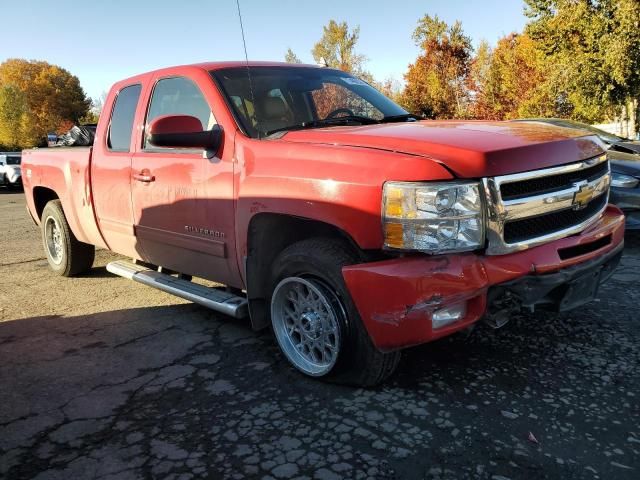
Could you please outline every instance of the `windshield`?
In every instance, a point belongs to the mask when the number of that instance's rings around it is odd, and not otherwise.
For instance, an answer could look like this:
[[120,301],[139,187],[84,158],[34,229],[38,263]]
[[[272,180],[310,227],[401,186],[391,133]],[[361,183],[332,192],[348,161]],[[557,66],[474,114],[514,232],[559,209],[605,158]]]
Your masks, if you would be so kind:
[[[221,88],[238,122],[245,133],[254,138],[260,138],[275,132],[299,127],[341,125],[339,119],[360,123],[373,123],[387,118],[407,115],[406,111],[365,82],[339,70],[309,67],[283,67],[249,67],[229,68],[211,71],[211,74]],[[248,72],[252,78],[250,86]]]
[[9,165],[20,165],[21,161],[21,157],[17,156],[7,156],[6,159],[6,164]]

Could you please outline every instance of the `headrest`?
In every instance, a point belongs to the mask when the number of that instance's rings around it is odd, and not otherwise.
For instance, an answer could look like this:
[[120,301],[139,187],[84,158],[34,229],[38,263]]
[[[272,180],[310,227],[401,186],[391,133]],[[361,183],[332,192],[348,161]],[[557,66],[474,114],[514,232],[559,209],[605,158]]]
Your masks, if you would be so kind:
[[260,107],[260,114],[269,119],[284,117],[287,113],[287,107],[283,100],[279,97],[267,97],[262,100]]

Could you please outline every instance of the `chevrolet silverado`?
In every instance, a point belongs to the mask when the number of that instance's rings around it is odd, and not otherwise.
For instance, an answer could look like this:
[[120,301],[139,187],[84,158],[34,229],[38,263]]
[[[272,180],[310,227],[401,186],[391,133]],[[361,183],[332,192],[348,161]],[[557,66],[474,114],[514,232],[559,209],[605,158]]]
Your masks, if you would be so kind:
[[[410,114],[365,82],[339,70],[311,66],[253,62],[218,62],[168,68],[139,75],[116,83],[108,94],[92,147],[47,148],[24,151],[22,171],[29,212],[42,231],[44,250],[52,271],[63,276],[77,275],[92,267],[95,247],[109,249],[133,260],[111,262],[108,271],[179,296],[236,318],[249,317],[254,329],[272,328],[284,357],[305,375],[366,387],[383,381],[396,369],[402,348],[429,342],[471,327],[480,318],[499,328],[520,308],[564,311],[588,303],[618,263],[623,248],[624,218],[620,210],[609,204],[610,169],[602,141],[588,133],[554,126],[504,122],[426,121]],[[225,287],[215,288],[197,279],[214,280]]]

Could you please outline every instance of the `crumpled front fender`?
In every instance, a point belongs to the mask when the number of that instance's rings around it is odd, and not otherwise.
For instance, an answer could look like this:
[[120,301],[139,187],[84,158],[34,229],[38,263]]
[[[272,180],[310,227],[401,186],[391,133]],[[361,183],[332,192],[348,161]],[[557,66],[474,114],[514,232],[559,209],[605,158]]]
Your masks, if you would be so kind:
[[[364,324],[375,346],[383,352],[425,343],[446,336],[469,326],[484,316],[487,305],[487,292],[490,287],[501,284],[529,275],[542,275],[558,271],[603,256],[619,247],[624,239],[624,215],[617,207],[609,205],[601,219],[582,233],[526,250],[506,255],[488,256],[471,253],[436,256],[415,255],[377,262],[343,267],[345,282]],[[461,302],[467,301],[467,311],[464,318],[442,328],[432,329],[431,316],[435,310]],[[600,245],[603,239],[609,241],[603,246],[590,251],[589,244]],[[577,251],[574,256],[567,256],[566,252]]]

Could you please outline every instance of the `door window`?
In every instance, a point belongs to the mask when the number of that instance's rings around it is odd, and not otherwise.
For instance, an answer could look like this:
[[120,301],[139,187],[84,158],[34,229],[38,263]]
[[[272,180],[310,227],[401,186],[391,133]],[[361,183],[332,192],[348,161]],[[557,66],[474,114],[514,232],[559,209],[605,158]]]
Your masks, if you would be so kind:
[[[183,77],[176,77],[158,80],[153,92],[148,111],[146,125],[148,126],[155,118],[165,115],[188,115],[199,119],[202,125],[202,130],[208,130],[212,128],[215,122],[212,112],[201,91],[191,80]],[[146,135],[144,141],[144,147],[147,148]],[[155,146],[149,145],[149,148],[158,149]]]
[[130,151],[131,138],[135,114],[136,109],[141,91],[141,84],[126,87],[120,90],[116,98],[112,112],[111,121],[107,140],[108,148],[113,151],[126,152]]

